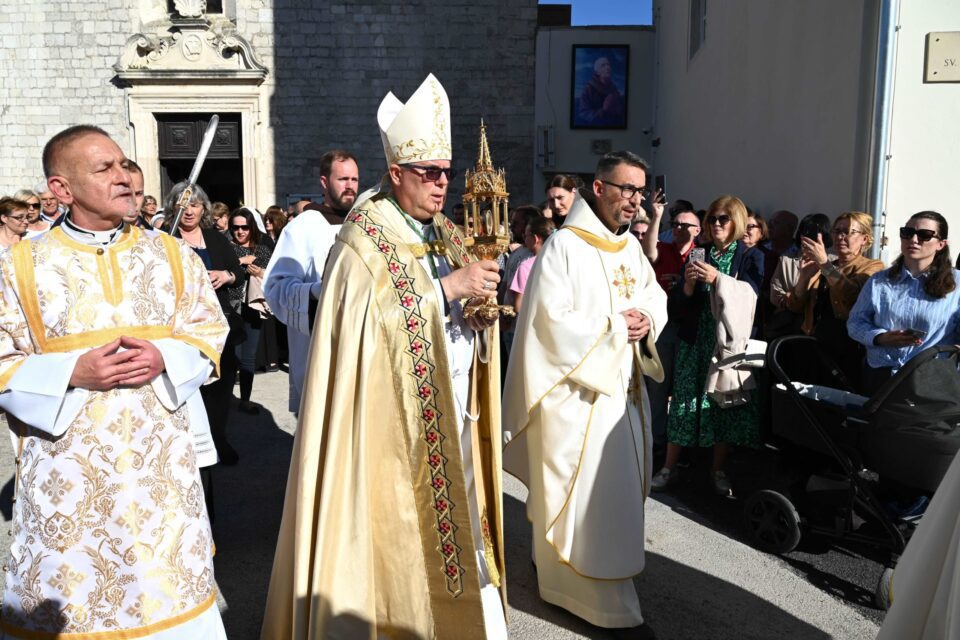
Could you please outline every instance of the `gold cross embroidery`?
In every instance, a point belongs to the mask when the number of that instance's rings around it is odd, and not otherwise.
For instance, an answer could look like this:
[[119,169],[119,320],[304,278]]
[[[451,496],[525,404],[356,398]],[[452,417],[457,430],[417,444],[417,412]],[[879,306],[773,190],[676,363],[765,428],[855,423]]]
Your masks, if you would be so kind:
[[629,268],[622,264],[619,268],[614,270],[614,279],[612,283],[618,290],[620,296],[630,299],[634,291],[636,280],[633,278]]

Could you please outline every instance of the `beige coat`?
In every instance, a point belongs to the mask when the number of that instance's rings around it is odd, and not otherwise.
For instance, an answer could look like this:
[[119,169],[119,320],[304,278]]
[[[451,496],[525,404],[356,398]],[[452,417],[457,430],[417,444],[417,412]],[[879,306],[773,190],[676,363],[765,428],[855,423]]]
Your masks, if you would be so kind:
[[746,351],[751,334],[756,307],[757,295],[749,284],[723,274],[719,274],[710,294],[711,311],[716,320],[716,347],[707,372],[705,392],[722,407],[730,407],[746,404],[750,399],[750,391],[757,387],[752,371],[720,363]]

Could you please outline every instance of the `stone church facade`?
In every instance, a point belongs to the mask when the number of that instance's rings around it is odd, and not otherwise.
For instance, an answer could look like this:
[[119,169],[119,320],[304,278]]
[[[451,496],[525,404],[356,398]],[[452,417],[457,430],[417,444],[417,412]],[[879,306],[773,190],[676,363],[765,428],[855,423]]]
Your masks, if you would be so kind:
[[[33,186],[42,178],[40,153],[49,136],[70,124],[89,123],[104,127],[144,169],[147,193],[158,195],[188,172],[206,121],[216,112],[222,122],[200,181],[215,198],[263,207],[319,191],[318,162],[325,149],[345,147],[359,158],[362,188],[376,183],[385,168],[375,116],[379,101],[389,89],[404,101],[430,71],[444,83],[451,100],[455,165],[461,175],[476,159],[479,119],[486,121],[494,164],[506,167],[512,203],[520,204],[540,195],[531,193],[537,0],[370,0],[354,2],[327,0],[75,0],[71,2],[0,2],[0,149],[0,193]],[[451,202],[460,197],[462,177],[452,183]]]

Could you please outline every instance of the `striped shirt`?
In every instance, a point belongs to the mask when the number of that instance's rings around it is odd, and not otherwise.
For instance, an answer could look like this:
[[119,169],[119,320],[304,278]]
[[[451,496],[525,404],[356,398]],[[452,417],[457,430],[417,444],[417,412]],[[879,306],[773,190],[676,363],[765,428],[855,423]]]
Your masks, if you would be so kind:
[[[897,370],[918,353],[932,346],[944,344],[960,344],[960,286],[941,299],[931,298],[922,288],[928,274],[924,273],[915,278],[905,267],[898,278],[890,280],[887,269],[877,273],[868,280],[849,315],[847,326],[850,337],[866,346],[868,366],[875,368],[887,367]],[[920,345],[904,347],[876,346],[873,341],[875,337],[888,331],[912,329],[926,333]],[[960,271],[954,270],[954,278],[960,285]]]

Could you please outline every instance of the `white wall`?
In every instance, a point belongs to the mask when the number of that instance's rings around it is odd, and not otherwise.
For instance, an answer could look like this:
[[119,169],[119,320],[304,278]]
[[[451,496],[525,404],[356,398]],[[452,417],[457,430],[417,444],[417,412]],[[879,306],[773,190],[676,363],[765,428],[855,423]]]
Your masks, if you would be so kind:
[[946,217],[951,227],[951,253],[955,258],[960,247],[960,162],[960,83],[924,83],[924,63],[927,32],[960,31],[960,4],[955,0],[903,0],[901,4],[894,90],[887,197],[887,234],[890,239],[891,258],[899,253],[897,230],[912,214],[922,210],[936,210]]
[[688,59],[689,0],[656,0],[654,11],[658,45],[656,136],[662,139],[652,158],[657,173],[667,173],[669,197],[690,199],[699,208],[705,208],[713,198],[726,193],[737,195],[765,215],[784,207],[802,215],[818,210],[830,214],[865,206],[877,19],[875,3],[862,0],[805,0],[801,2],[760,2],[753,0],[707,0],[706,41],[692,59]]
[[[542,199],[545,181],[544,174],[563,173],[581,173],[592,174],[600,156],[591,152],[591,140],[610,139],[612,151],[626,149],[650,159],[650,136],[642,132],[651,128],[653,123],[653,84],[654,34],[650,27],[542,27],[538,30],[536,45],[536,95],[535,122],[537,127],[554,126],[555,162],[549,166],[534,166],[533,198],[536,203]],[[572,69],[572,46],[629,44],[627,113],[627,129],[570,129],[570,122]]]

